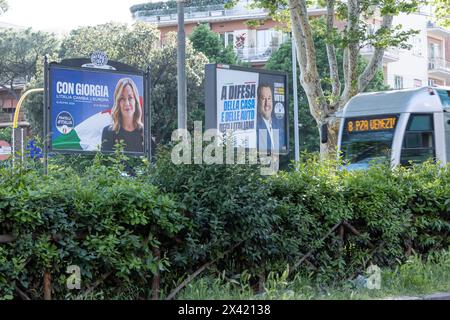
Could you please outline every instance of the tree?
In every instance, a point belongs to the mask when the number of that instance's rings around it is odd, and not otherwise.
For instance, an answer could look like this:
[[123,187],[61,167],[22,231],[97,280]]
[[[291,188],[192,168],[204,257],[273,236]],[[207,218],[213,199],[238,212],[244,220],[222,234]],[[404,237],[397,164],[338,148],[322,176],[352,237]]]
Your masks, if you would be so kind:
[[[321,154],[326,157],[331,155],[336,151],[339,123],[335,113],[341,110],[351,97],[365,90],[377,72],[381,65],[384,52],[389,46],[408,48],[406,42],[411,34],[416,34],[414,30],[402,31],[400,26],[392,27],[393,17],[403,12],[408,13],[414,12],[418,8],[419,0],[328,0],[313,1],[318,3],[326,8],[326,18],[320,32],[326,36],[326,47],[328,71],[330,82],[330,90],[325,90],[319,77],[317,50],[314,40],[313,19],[309,18],[307,8],[313,2],[305,0],[255,0],[254,5],[267,9],[269,13],[275,20],[288,23],[292,32],[298,54],[298,59],[300,74],[300,83],[306,95],[310,111],[318,126],[327,125],[328,129],[328,142],[320,145]],[[360,49],[365,46],[373,46],[374,52],[371,59],[362,72],[358,72],[358,58]],[[374,34],[366,33],[368,26],[364,19],[376,14],[382,21],[378,30]],[[342,73],[339,73],[337,49],[341,49],[343,53],[342,66]],[[344,24],[343,30],[338,30],[336,26],[337,19]],[[228,5],[233,5],[238,0],[234,0]]]
[[53,34],[38,31],[35,32],[30,29],[24,30],[4,29],[0,31],[0,62],[0,87],[7,90],[15,99],[19,98],[13,89],[15,84],[28,82],[36,74],[36,64],[39,58],[46,54],[50,54],[56,51],[58,47],[58,42],[56,38]]
[[8,4],[6,0],[0,0],[0,15],[1,15],[8,10]]
[[430,0],[429,3],[435,7],[435,13],[438,23],[445,27],[449,28],[450,26],[450,0]]
[[[299,109],[300,151],[307,151],[311,152],[319,151],[319,135],[316,122],[310,113],[308,107],[306,95],[299,82],[299,78],[297,77]],[[281,46],[271,57],[264,67],[265,69],[283,71],[288,74],[289,92],[293,93],[292,66],[292,42],[288,41]],[[330,90],[331,86],[328,76],[326,45],[326,39],[324,35],[319,32],[315,32],[313,36],[317,51],[318,70],[322,85],[325,90]],[[383,72],[379,69],[365,91],[382,91],[388,89],[384,84]],[[293,150],[294,146],[294,132],[293,121],[290,121],[290,149]],[[358,72],[362,72],[367,65],[367,61],[363,58],[359,56]],[[339,71],[342,72],[341,68],[343,55],[342,50],[337,50],[337,60],[340,67]],[[290,95],[289,119],[293,119],[293,96]],[[313,29],[317,28],[313,23]]]
[[231,45],[225,47],[220,38],[218,34],[210,30],[209,26],[206,24],[201,24],[194,29],[189,38],[195,50],[204,53],[211,63],[237,64],[237,57]]
[[[173,130],[177,129],[177,83],[176,79],[177,75],[177,42],[176,33],[169,33],[166,37],[166,44],[160,49],[155,50],[151,62],[151,66],[153,74],[152,83],[152,102],[153,118],[152,133],[155,137],[157,142],[164,144],[170,141]],[[204,65],[208,63],[208,59],[203,53],[195,51],[189,39],[186,43],[186,74],[187,92],[188,128],[193,128],[193,121],[204,119],[204,113],[202,109],[204,98]]]
[[[88,27],[82,27],[72,31],[62,42],[58,57],[53,57],[49,60],[55,61],[68,58],[89,57],[93,51],[100,50],[106,53],[109,59],[126,63],[143,70],[150,65],[151,75],[151,87],[152,133],[157,143],[166,143],[170,141],[172,132],[176,127],[177,98],[176,93],[176,39],[174,34],[168,35],[166,45],[158,47],[159,33],[156,27],[147,23],[139,22],[130,27],[124,24],[111,23]],[[188,40],[186,46],[186,63],[188,103],[191,122],[203,100],[204,65],[208,60],[204,54],[196,52]],[[42,97],[36,96],[28,102],[27,107],[33,127],[41,133],[42,123]],[[43,74],[39,73],[30,83],[30,87],[43,86]]]

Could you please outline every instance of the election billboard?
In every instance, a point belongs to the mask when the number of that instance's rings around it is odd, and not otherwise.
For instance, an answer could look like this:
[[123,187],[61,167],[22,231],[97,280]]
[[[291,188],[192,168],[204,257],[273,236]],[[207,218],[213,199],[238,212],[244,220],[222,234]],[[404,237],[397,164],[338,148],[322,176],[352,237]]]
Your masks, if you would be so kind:
[[206,128],[211,129],[217,129],[220,135],[232,142],[233,146],[249,149],[256,149],[260,152],[282,154],[288,154],[288,107],[287,77],[285,73],[265,70],[220,64],[207,64],[206,69],[205,93],[206,119]]
[[146,82],[144,73],[137,72],[133,73],[107,69],[99,69],[69,66],[63,64],[51,63],[49,67],[48,83],[49,91],[48,129],[51,134],[49,150],[54,152],[75,153],[103,152],[107,153],[114,152],[117,144],[121,144],[124,152],[130,154],[142,155],[147,153],[148,130],[147,126],[146,89]]

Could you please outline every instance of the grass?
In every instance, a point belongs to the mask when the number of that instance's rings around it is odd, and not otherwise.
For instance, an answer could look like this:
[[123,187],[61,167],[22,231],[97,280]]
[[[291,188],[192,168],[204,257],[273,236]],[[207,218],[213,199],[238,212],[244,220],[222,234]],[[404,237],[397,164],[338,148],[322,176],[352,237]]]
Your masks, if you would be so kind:
[[419,296],[439,292],[450,292],[450,251],[443,251],[429,256],[425,261],[416,255],[411,256],[408,261],[394,269],[381,269],[380,289],[368,289],[349,281],[342,282],[330,287],[324,287],[307,277],[297,275],[292,279],[288,280],[287,271],[280,275],[270,273],[266,281],[264,294],[255,294],[249,284],[250,277],[246,272],[231,279],[227,278],[223,275],[218,277],[206,276],[191,283],[176,297],[181,300],[250,300],[254,299],[301,300],[324,299],[336,300],[371,299],[381,299],[398,296]]

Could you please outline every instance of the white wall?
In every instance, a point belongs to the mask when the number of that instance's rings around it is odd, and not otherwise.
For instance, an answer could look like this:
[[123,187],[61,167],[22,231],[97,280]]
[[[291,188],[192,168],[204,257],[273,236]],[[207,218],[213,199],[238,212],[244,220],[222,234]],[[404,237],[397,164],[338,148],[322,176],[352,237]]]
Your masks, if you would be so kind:
[[397,25],[401,24],[403,30],[410,30],[408,29],[420,30],[419,34],[415,35],[410,38],[410,43],[415,43],[416,48],[412,48],[409,50],[403,49],[399,49],[399,60],[396,62],[387,63],[387,83],[391,88],[395,88],[395,76],[398,75],[403,77],[403,88],[411,88],[415,86],[414,79],[421,80],[422,86],[426,86],[428,83],[428,63],[427,40],[427,16],[420,14],[401,14],[401,15],[394,17],[393,25]]

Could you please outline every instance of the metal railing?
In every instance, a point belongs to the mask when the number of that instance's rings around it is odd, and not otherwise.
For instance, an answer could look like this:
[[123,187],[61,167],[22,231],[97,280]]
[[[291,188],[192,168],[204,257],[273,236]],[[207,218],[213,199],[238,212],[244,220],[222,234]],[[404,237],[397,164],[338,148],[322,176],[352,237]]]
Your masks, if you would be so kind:
[[446,60],[443,58],[429,58],[428,61],[428,70],[444,70],[448,72],[450,72],[450,61]]
[[[220,5],[215,5],[199,7],[185,7],[185,19],[194,19],[225,16],[224,17],[242,16],[265,13],[266,11],[263,9],[258,8],[254,9],[249,9],[242,7],[237,7],[229,9],[225,9],[224,4]],[[134,18],[144,20],[150,22],[160,22],[177,20],[177,8],[171,9],[148,10],[138,11],[134,13]]]
[[[384,56],[388,56],[393,58],[395,59],[399,59],[399,49],[394,47],[391,47],[384,50]],[[375,49],[374,47],[369,45],[362,48],[361,47],[360,54],[365,54],[369,55],[374,53]]]
[[267,61],[273,53],[279,49],[280,45],[276,46],[256,47],[249,47],[235,48],[235,51],[237,56],[240,60],[249,61]]
[[[14,113],[8,112],[5,111],[0,109],[0,123],[12,123],[14,120]],[[25,112],[21,111],[19,115],[19,121],[27,121]]]

